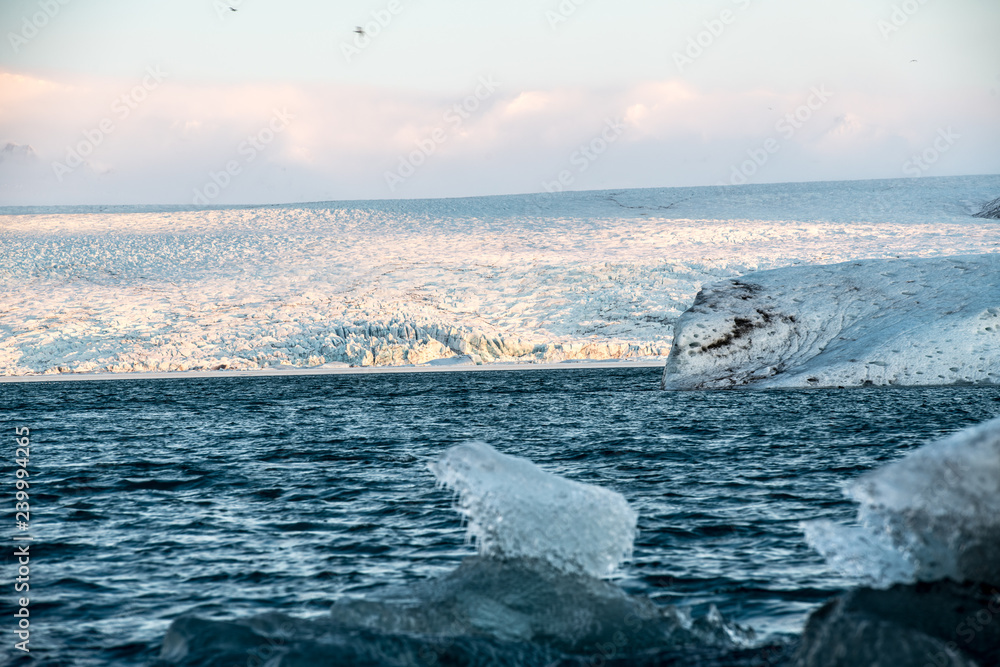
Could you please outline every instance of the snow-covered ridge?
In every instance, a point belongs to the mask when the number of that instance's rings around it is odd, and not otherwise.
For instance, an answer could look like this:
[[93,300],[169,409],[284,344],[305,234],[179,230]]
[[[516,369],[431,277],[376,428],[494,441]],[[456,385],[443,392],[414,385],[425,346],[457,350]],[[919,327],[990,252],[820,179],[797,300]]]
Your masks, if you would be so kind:
[[704,286],[692,306],[677,322],[673,346],[664,371],[663,386],[670,389],[725,388],[747,385],[763,387],[819,387],[861,385],[915,385],[1000,383],[1000,254],[938,258],[870,260],[823,266],[790,267],[752,274]]
[[690,306],[701,285],[766,269],[877,257],[913,257],[995,252],[996,222],[970,217],[1000,191],[1000,176],[588,192],[438,200],[350,202],[192,210],[188,207],[106,207],[3,209],[0,216],[0,375],[71,372],[107,372],[414,364],[443,359],[532,362],[574,359],[649,359],[668,354],[674,320]]

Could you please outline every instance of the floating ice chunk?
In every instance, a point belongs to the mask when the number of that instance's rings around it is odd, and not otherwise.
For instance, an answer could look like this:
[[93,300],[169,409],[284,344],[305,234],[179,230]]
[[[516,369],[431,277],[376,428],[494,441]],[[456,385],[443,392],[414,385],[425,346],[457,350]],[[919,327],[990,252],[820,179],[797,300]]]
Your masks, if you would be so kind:
[[863,527],[842,525],[828,520],[818,520],[803,524],[806,541],[827,560],[830,567],[848,576],[880,586],[886,586],[896,582],[913,581],[916,567],[907,555],[897,550],[885,535],[875,534]]
[[917,580],[953,579],[1000,583],[1000,419],[994,419],[918,449],[900,460],[860,477],[848,490],[848,494],[859,503],[858,520],[861,526],[857,539],[844,539],[847,528],[825,522],[814,522],[806,526],[806,540],[834,565],[843,568],[850,563],[863,565],[861,574],[878,585]]
[[422,364],[426,366],[469,366],[482,365],[482,360],[476,355],[460,355],[452,357],[433,359]]
[[630,556],[636,531],[637,516],[621,494],[596,486],[572,481],[544,471],[527,460],[502,454],[484,443],[476,442],[452,447],[430,466],[438,481],[458,494],[458,508],[467,521],[467,536],[476,543],[479,553],[487,557],[540,559],[565,572],[589,574],[598,577],[611,575],[620,562]]

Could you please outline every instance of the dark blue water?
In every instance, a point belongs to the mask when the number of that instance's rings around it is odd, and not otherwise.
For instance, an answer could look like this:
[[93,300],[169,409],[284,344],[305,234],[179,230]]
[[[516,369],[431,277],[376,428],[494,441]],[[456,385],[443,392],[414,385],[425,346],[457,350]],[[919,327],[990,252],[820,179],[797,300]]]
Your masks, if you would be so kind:
[[[0,433],[9,433],[4,491],[13,507],[14,427],[31,428],[32,559],[31,564],[31,658],[35,665],[147,664],[156,660],[169,625],[177,618],[236,619],[274,610],[294,617],[324,618],[335,600],[371,599],[446,575],[473,553],[447,491],[437,488],[426,463],[454,444],[477,439],[571,479],[605,486],[622,493],[640,514],[634,557],[614,583],[627,592],[704,616],[713,604],[727,621],[755,630],[758,644],[797,634],[808,612],[855,582],[830,570],[803,541],[798,522],[823,517],[848,520],[855,509],[840,493],[845,482],[930,440],[1000,414],[1000,387],[714,392],[659,392],[659,369],[564,370],[0,384]],[[14,608],[12,549],[7,550],[1,617],[11,619]],[[9,619],[0,651],[4,664],[20,664]],[[5,535],[15,535],[13,511]]]

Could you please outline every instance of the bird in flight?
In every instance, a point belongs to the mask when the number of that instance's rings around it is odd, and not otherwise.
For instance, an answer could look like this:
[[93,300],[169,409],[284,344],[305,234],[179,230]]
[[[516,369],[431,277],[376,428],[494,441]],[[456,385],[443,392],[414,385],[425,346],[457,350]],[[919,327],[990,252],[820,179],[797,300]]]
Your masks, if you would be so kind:
[[355,26],[355,28],[353,32],[358,34],[362,36],[366,35],[366,33],[364,29],[360,26]]

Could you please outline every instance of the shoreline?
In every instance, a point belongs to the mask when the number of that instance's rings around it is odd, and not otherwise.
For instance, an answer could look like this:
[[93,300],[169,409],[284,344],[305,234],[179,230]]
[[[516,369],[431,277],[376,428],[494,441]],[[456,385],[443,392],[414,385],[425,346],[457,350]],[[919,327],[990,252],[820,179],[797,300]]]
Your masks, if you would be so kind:
[[0,376],[0,383],[15,383],[168,379],[236,378],[259,377],[405,373],[474,372],[501,371],[556,370],[612,369],[617,368],[663,368],[664,360],[622,361],[575,361],[540,363],[455,364],[426,366],[370,366],[321,368],[301,368],[246,370],[182,371],[107,373],[70,373],[11,376]]

